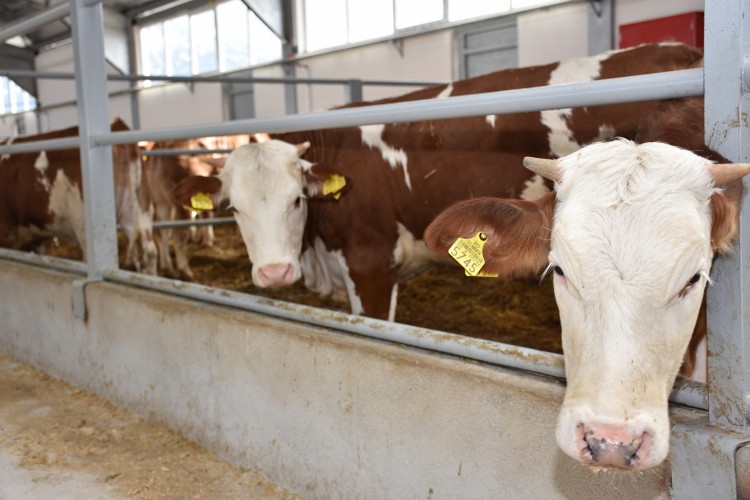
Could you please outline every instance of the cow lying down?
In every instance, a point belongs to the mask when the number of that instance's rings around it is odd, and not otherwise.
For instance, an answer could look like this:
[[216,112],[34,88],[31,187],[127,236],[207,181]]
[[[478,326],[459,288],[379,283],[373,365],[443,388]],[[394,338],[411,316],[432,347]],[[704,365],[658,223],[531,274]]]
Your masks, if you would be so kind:
[[526,158],[523,165],[555,183],[555,191],[533,202],[485,197],[458,202],[443,212],[429,225],[424,236],[428,246],[441,254],[462,257],[462,263],[468,270],[472,256],[455,243],[481,235],[485,263],[476,271],[503,276],[531,274],[543,269],[553,275],[555,295],[560,312],[567,381],[567,388],[556,431],[557,443],[568,455],[587,464],[619,469],[645,469],[661,463],[668,453],[669,431],[667,400],[696,323],[714,254],[728,251],[737,230],[741,184],[735,181],[750,172],[750,164],[715,164],[687,150],[656,142],[639,144],[624,139],[593,144],[557,160]]

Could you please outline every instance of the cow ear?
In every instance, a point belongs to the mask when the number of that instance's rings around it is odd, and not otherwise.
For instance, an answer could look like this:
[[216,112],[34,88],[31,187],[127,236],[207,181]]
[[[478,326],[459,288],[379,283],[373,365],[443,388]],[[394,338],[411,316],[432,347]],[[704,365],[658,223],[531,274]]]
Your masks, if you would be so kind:
[[351,188],[351,184],[350,179],[336,170],[332,166],[318,163],[319,164],[309,164],[303,167],[303,176],[306,194],[309,198],[328,199],[332,199],[337,200]]
[[722,253],[728,253],[731,249],[734,241],[738,233],[740,207],[742,192],[741,179],[727,186],[721,191],[715,192],[712,196],[710,201],[711,213],[711,244],[714,252]]
[[484,239],[483,256],[485,263],[481,270],[482,274],[504,277],[530,275],[538,271],[547,264],[550,247],[550,236],[556,195],[552,192],[534,202],[493,198],[478,198],[458,202],[438,215],[425,231],[424,239],[428,247],[440,254],[447,256],[451,255],[450,250],[459,238],[471,238],[481,232]]
[[219,206],[226,197],[223,193],[223,182],[219,177],[213,176],[209,177],[203,176],[191,176],[182,180],[175,186],[171,192],[173,200],[178,204],[190,210],[198,211],[205,210],[211,210]]

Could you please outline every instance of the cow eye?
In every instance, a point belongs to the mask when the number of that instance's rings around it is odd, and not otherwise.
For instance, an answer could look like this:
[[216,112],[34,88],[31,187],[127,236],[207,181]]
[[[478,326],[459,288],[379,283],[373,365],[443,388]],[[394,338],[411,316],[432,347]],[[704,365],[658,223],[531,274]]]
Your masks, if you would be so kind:
[[700,273],[696,273],[695,275],[691,277],[689,281],[687,282],[686,287],[691,287],[698,283],[698,280],[699,282],[701,276]]
[[302,199],[301,196],[299,196],[295,198],[293,205],[295,209],[300,207]]
[[564,277],[565,275],[562,269],[559,265],[555,265],[553,268],[554,273],[561,277]]

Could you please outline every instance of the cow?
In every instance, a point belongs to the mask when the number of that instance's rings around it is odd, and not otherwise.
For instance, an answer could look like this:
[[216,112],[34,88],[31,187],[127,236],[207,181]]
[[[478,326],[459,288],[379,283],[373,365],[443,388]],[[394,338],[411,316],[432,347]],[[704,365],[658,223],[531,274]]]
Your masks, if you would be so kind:
[[[86,251],[80,153],[78,149],[5,154],[0,163],[0,246],[18,249],[29,249],[44,239],[58,237],[77,243]],[[114,145],[112,149],[116,222],[127,238],[125,264],[156,275],[157,250],[152,235],[152,208],[142,184],[142,168],[139,150],[136,145]],[[67,129],[13,139],[14,144],[67,137],[78,136],[78,126]],[[112,132],[128,130],[127,124],[116,118],[111,127]]]
[[[168,221],[184,219],[190,219],[193,211],[182,204],[175,203],[170,193],[180,181],[192,175],[208,176],[220,173],[226,160],[226,154],[192,155],[182,154],[174,156],[145,156],[143,163],[144,177],[151,201],[154,206],[154,219],[158,221]],[[190,280],[194,279],[187,255],[187,245],[189,229],[161,229],[157,241],[159,249],[159,272],[174,277]],[[146,150],[167,150],[232,149],[251,140],[248,136],[209,137],[183,140],[153,142],[146,146]],[[213,245],[213,232],[211,226],[206,226],[201,233],[203,244],[209,246]],[[171,239],[175,259],[174,264],[170,254],[169,244]]]
[[[324,294],[345,290],[353,313],[394,320],[398,281],[415,273],[437,257],[423,245],[423,230],[440,211],[456,201],[483,195],[534,200],[550,190],[550,182],[522,168],[522,156],[557,157],[566,155],[589,143],[619,136],[634,138],[641,123],[659,106],[657,101],[641,103],[474,117],[278,134],[268,143],[243,146],[227,159],[227,170],[216,178],[191,179],[175,189],[174,196],[184,204],[197,192],[211,193],[216,204],[226,199],[234,210],[253,265],[253,282],[259,287],[288,285],[303,275],[306,287]],[[593,57],[578,58],[547,65],[508,70],[420,90],[395,98],[354,105],[360,106],[436,98],[643,74],[695,67],[702,59],[702,51],[680,44],[660,44],[607,52]]]
[[[728,252],[736,235],[742,190],[740,178],[750,172],[750,165],[712,163],[702,142],[702,124],[695,130],[689,129],[679,117],[690,114],[690,103],[669,103],[666,113],[679,118],[642,131],[645,138],[650,135],[692,145],[698,153],[661,142],[637,143],[623,138],[589,145],[558,160],[526,158],[523,165],[555,183],[554,191],[533,202],[486,197],[460,201],[440,214],[425,231],[426,244],[440,254],[464,257],[463,242],[483,233],[481,272],[501,276],[532,274],[543,268],[553,276],[555,295],[560,314],[567,386],[556,430],[556,441],[566,454],[588,465],[624,470],[648,469],[665,460],[669,445],[668,397],[700,314],[714,254]],[[692,143],[690,135],[701,137]]]

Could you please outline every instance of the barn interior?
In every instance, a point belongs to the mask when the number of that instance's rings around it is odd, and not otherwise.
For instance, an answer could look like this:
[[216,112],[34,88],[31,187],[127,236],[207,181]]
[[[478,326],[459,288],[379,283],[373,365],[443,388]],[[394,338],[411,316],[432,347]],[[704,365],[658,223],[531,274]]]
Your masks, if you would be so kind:
[[[15,260],[0,260],[4,282],[29,284],[25,294],[4,294],[2,311],[10,321],[0,333],[0,351],[196,442],[236,468],[222,474],[261,474],[241,481],[259,484],[247,497],[288,498],[452,498],[467,497],[562,498],[681,496],[690,486],[674,487],[670,463],[635,480],[629,476],[595,475],[568,461],[549,438],[548,451],[528,452],[522,435],[551,436],[564,387],[559,320],[551,280],[521,279],[494,281],[466,277],[454,267],[437,266],[401,284],[395,325],[364,322],[367,332],[352,335],[340,326],[354,323],[346,302],[307,291],[301,282],[284,290],[254,287],[243,242],[234,224],[216,225],[214,246],[188,243],[194,279],[153,286],[149,277],[135,293],[116,280],[76,286],[82,267],[29,270]],[[457,0],[395,1],[315,0],[78,0],[70,4],[101,4],[109,121],[118,116],[134,130],[147,131],[311,114],[355,102],[395,97],[420,88],[470,78],[505,69],[539,65],[652,42],[680,42],[703,48],[704,0],[511,0],[492,2]],[[67,14],[28,31],[23,22],[67,5],[66,0],[13,0],[0,4],[0,140],[77,126],[81,117],[73,23]],[[186,494],[163,489],[154,477],[111,469],[97,469],[97,482],[115,493],[137,498]],[[690,428],[701,425],[708,407],[706,389],[686,383],[687,404],[672,407],[673,423]],[[454,353],[401,341],[401,332],[424,336],[460,346]],[[57,240],[44,250],[54,259],[82,261],[81,248]],[[732,489],[750,486],[750,452],[739,450]],[[47,471],[66,467],[64,459],[28,455],[36,444],[24,448],[29,467]],[[236,487],[209,479],[200,495],[238,495]],[[502,353],[502,364],[471,357],[474,344],[481,352]],[[47,304],[33,319],[16,311],[28,303]],[[511,466],[492,446],[503,446],[523,459]],[[368,338],[370,330],[394,332],[390,340]],[[689,476],[690,465],[677,464],[678,483]],[[217,303],[200,303],[203,294],[225,298]],[[180,467],[174,460],[164,465],[148,464],[175,472]],[[546,370],[523,363],[538,355]],[[80,312],[79,288],[86,287],[84,313]],[[505,438],[485,441],[482,428]],[[99,423],[79,427],[98,436]],[[381,436],[376,446],[366,438],[372,432]],[[182,479],[165,474],[167,484]],[[507,359],[525,358],[518,367]],[[58,328],[71,335],[56,338]]]

